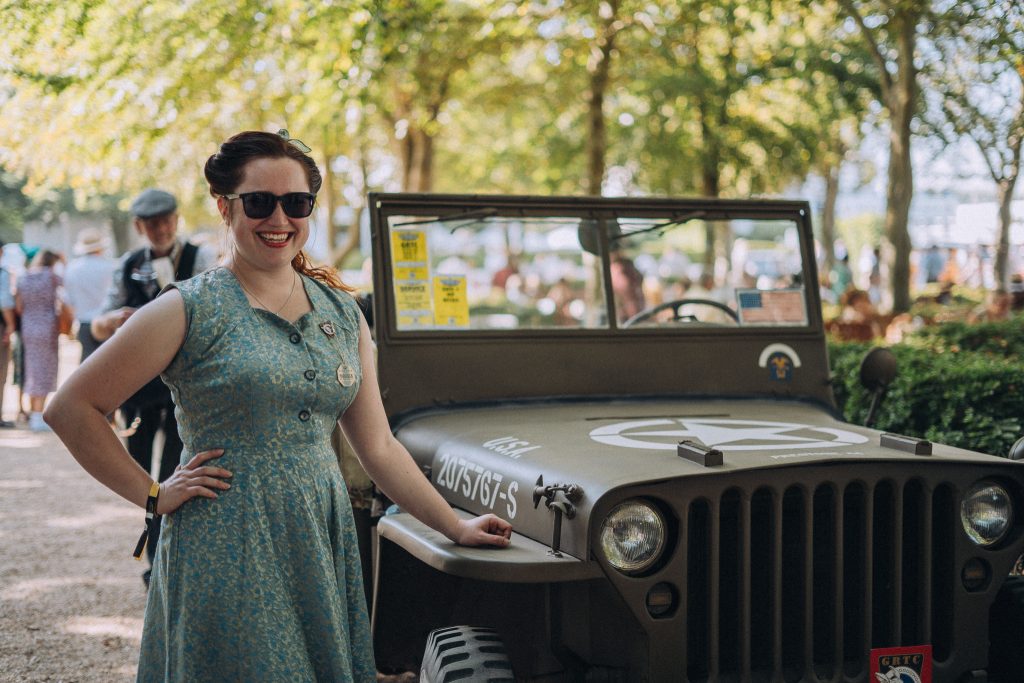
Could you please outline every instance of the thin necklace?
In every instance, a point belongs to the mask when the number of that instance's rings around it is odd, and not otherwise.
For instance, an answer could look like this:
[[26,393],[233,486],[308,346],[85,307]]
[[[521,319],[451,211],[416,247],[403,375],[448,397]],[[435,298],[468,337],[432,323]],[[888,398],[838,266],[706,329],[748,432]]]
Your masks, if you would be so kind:
[[256,300],[264,309],[277,315],[287,306],[295,290],[295,288],[298,277],[293,270],[293,280],[291,289],[288,296],[282,305],[276,311],[272,311],[269,306],[263,303],[252,291],[247,288],[242,279],[237,273],[235,274],[236,278],[243,289],[246,292]]

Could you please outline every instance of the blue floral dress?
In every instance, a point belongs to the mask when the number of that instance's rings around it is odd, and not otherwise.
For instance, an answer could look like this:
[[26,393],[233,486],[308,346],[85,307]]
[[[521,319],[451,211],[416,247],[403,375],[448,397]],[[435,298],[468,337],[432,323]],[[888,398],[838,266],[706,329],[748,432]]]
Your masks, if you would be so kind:
[[359,311],[352,297],[304,276],[301,281],[314,309],[293,323],[250,305],[233,273],[220,267],[177,285],[185,304],[187,331],[183,346],[162,376],[172,393],[184,448],[182,464],[204,449],[225,448],[224,456],[210,462],[232,471],[231,486],[216,499],[194,498],[163,520],[146,610],[137,681],[368,682],[376,677],[355,529],[348,494],[329,438],[337,419],[352,401],[362,380],[358,354]]

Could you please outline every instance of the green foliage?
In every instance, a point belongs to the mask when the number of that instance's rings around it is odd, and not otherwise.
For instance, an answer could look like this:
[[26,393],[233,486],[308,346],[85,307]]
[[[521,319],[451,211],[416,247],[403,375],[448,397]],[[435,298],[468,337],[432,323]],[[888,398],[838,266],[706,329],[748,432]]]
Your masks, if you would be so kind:
[[1024,354],[1024,318],[1016,317],[1006,321],[975,323],[951,322],[925,327],[907,340],[908,344],[940,353],[976,352],[1004,359],[1019,361]]
[[287,128],[315,149],[322,163],[344,158],[365,171],[366,178],[337,178],[336,199],[354,203],[345,187],[580,194],[587,189],[589,126],[587,117],[596,58],[609,35],[615,35],[603,105],[608,140],[601,153],[617,175],[616,191],[681,195],[698,193],[713,185],[728,197],[777,192],[807,173],[832,119],[856,117],[860,106],[824,106],[825,92],[846,100],[863,90],[856,77],[869,71],[837,44],[835,15],[796,1],[623,0],[570,3],[484,1],[396,0],[215,0],[205,3],[164,0],[42,0],[15,4],[0,14],[0,115],[0,164],[27,176],[30,196],[61,185],[86,193],[131,194],[147,184],[159,184],[181,195],[187,219],[209,204],[201,179],[201,161],[228,135],[244,128]]
[[0,240],[7,242],[20,242],[24,220],[24,214],[28,207],[29,201],[22,192],[24,182],[11,174],[0,172]]
[[[1008,324],[991,324],[968,330],[962,325],[948,325],[950,329],[925,335],[926,340],[943,339],[942,344],[908,343],[891,347],[898,359],[899,373],[886,395],[876,417],[875,427],[885,431],[925,438],[937,443],[1003,456],[1021,435],[1021,417],[1024,413],[1024,366],[1015,354],[1024,346],[1024,333]],[[849,422],[863,424],[873,397],[859,384],[859,367],[862,357],[872,346],[860,343],[830,343],[829,347],[835,396],[841,412]],[[982,343],[981,338],[987,331],[1007,340],[1007,345]],[[953,338],[978,349],[966,350],[951,342]],[[1002,348],[1003,354],[993,352],[994,348]]]

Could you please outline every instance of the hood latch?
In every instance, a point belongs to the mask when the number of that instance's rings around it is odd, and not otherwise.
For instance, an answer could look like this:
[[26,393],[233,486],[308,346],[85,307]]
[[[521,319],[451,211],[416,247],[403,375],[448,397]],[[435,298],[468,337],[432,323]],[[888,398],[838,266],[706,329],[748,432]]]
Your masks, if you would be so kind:
[[536,510],[542,498],[544,499],[546,507],[554,512],[555,516],[550,554],[556,557],[561,557],[560,548],[560,541],[562,518],[573,519],[576,513],[575,503],[579,502],[583,496],[583,489],[577,484],[556,484],[544,485],[542,474],[536,482],[533,494],[533,504]]

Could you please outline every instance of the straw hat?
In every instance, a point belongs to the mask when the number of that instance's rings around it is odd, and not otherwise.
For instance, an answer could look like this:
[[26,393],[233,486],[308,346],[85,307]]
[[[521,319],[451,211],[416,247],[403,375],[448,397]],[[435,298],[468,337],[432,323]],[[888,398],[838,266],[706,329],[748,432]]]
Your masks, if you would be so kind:
[[109,238],[99,230],[95,228],[85,228],[79,232],[76,242],[73,248],[73,253],[78,256],[96,252],[102,252],[106,251],[109,245]]

